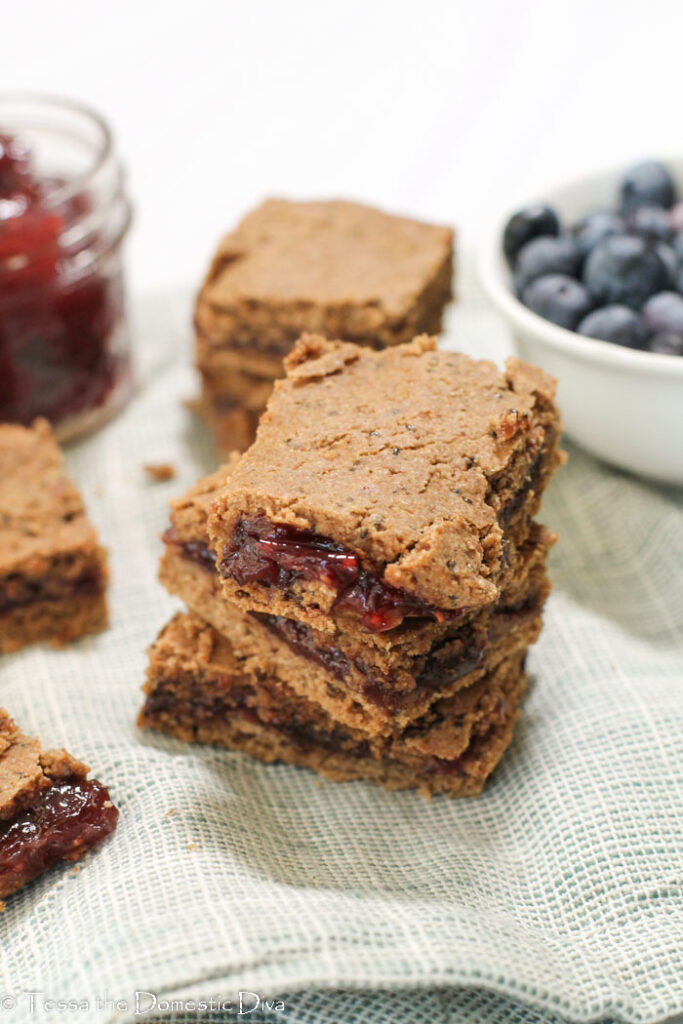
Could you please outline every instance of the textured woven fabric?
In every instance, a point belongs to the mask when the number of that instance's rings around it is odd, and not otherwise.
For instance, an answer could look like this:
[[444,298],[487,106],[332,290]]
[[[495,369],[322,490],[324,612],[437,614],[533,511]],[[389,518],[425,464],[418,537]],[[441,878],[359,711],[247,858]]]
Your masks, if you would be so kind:
[[[239,1024],[240,1020],[266,1024],[277,1024],[278,1019],[289,1024],[566,1024],[566,1019],[552,1012],[537,1009],[489,991],[473,988],[441,988],[406,991],[360,991],[296,993],[284,996],[285,1015],[255,1005],[253,996],[243,995],[243,1010],[251,1010],[240,1018],[234,1011],[204,1018],[213,1024]],[[197,1024],[197,1014],[181,1012],[162,1017],[164,1024]],[[669,1018],[668,1024],[681,1024],[683,1017]],[[605,1019],[600,1024],[615,1024],[614,1018]]]
[[[285,1000],[288,1010],[264,1018],[326,1024],[356,1021],[542,1024],[606,1017],[645,1024],[683,1011],[683,694],[683,504],[680,497],[604,468],[576,450],[551,487],[541,517],[562,534],[550,564],[554,583],[543,636],[530,658],[532,685],[516,738],[485,795],[473,801],[424,800],[413,793],[391,794],[360,783],[334,785],[300,769],[262,765],[235,753],[194,747],[134,729],[148,645],[177,605],[154,579],[168,502],[213,465],[201,431],[179,401],[193,392],[192,372],[183,364],[185,304],[168,300],[142,310],[142,388],[130,408],[98,436],[70,450],[67,466],[80,485],[112,559],[111,630],[61,652],[38,648],[4,658],[0,666],[0,700],[28,731],[85,759],[108,785],[122,811],[118,832],[107,847],[74,869],[57,869],[11,900],[0,922],[0,1020],[130,1021],[152,1016],[134,1015],[136,990],[164,998],[234,999],[239,989]],[[490,315],[466,304],[453,321],[454,341],[471,352],[499,355],[506,338]],[[144,462],[173,462],[179,473],[174,481],[152,484],[141,470]],[[43,1011],[43,999],[88,1000],[88,1010]],[[258,1019],[186,1014],[176,1020]],[[42,991],[29,1006],[28,989]]]

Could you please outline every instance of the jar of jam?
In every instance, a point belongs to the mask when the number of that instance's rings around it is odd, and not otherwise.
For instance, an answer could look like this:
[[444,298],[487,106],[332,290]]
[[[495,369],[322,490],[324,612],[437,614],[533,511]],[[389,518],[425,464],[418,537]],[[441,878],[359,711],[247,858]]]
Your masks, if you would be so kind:
[[42,97],[0,95],[0,420],[29,424],[37,415],[50,419],[60,440],[69,440],[94,430],[120,408],[130,394],[132,384],[130,350],[124,306],[121,249],[132,215],[109,128],[97,114],[76,104]]

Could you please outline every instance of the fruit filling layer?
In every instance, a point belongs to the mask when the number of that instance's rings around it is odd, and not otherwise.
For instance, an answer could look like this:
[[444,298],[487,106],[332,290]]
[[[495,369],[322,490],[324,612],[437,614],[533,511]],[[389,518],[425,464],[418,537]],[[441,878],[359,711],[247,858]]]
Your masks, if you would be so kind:
[[[250,613],[286,644],[293,651],[320,665],[324,669],[342,682],[348,682],[352,666],[345,653],[333,646],[321,647],[316,643],[310,628],[303,623],[278,616],[260,613]],[[365,667],[356,661],[358,670],[367,674]]]
[[175,544],[180,547],[184,558],[197,564],[206,571],[214,573],[216,565],[216,555],[206,541],[192,540],[182,540],[178,535],[174,527],[170,527],[164,533],[162,538],[165,544]]
[[380,632],[395,628],[407,617],[427,617],[442,621],[462,615],[461,610],[443,610],[427,604],[408,592],[388,585],[363,568],[357,556],[330,539],[286,525],[272,523],[264,515],[238,521],[231,543],[225,544],[218,568],[224,577],[233,579],[241,586],[257,582],[284,589],[297,579],[320,583],[336,592],[335,606],[358,615],[365,629],[371,632]]
[[[310,628],[304,624],[278,616],[251,613],[281,639],[296,653],[318,664],[340,681],[349,684],[353,682],[352,668],[365,677],[363,683],[354,687],[366,700],[389,713],[394,713],[399,710],[405,694],[391,685],[391,679],[387,682],[379,671],[355,659],[352,664],[344,653],[333,646],[321,646],[317,644]],[[435,646],[415,678],[415,687],[427,687],[433,690],[454,682],[483,665],[486,659],[487,647],[483,639],[472,634],[463,645],[458,645],[457,652],[454,656],[440,660],[434,657],[443,645],[452,642],[450,638]]]
[[9,888],[14,878],[26,881],[37,876],[61,859],[74,860],[103,840],[115,829],[119,812],[111,802],[108,790],[96,780],[73,778],[54,785],[42,795],[34,805],[8,822],[0,823],[0,891]]
[[104,586],[102,575],[97,569],[90,569],[73,578],[47,575],[41,578],[35,579],[16,574],[9,575],[0,581],[0,614],[16,608],[27,606],[35,602],[61,600],[84,596],[96,596],[102,593]]
[[[177,723],[191,730],[201,726],[219,726],[239,729],[243,722],[283,736],[304,753],[319,750],[341,755],[350,760],[378,757],[369,741],[361,739],[340,727],[330,730],[305,717],[305,710],[272,699],[261,702],[257,688],[246,689],[238,684],[236,690],[222,688],[223,680],[210,679],[199,681],[180,676],[158,679],[154,689],[147,699],[143,712],[148,724],[156,722],[164,728]],[[446,759],[427,754],[421,756],[406,752],[405,762],[419,775],[446,774],[461,776],[477,773],[477,760],[497,727],[511,713],[506,703],[500,702],[485,722],[480,722],[467,748],[457,758]],[[392,752],[385,760],[402,763],[401,749]],[[438,720],[432,716],[427,729],[433,728]]]

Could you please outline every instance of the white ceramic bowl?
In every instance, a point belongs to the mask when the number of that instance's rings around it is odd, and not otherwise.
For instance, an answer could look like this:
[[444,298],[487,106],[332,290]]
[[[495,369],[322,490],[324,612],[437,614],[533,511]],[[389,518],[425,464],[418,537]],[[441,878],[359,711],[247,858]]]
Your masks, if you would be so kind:
[[[591,453],[624,469],[660,482],[683,486],[683,357],[647,353],[584,337],[553,324],[530,311],[516,298],[501,246],[504,226],[512,212],[534,202],[546,202],[555,208],[566,226],[595,209],[617,206],[618,181],[626,168],[622,166],[531,197],[505,213],[484,237],[477,262],[483,289],[511,326],[520,356],[552,373],[559,381],[558,399],[568,435]],[[677,183],[679,195],[683,198],[683,158],[665,160]]]

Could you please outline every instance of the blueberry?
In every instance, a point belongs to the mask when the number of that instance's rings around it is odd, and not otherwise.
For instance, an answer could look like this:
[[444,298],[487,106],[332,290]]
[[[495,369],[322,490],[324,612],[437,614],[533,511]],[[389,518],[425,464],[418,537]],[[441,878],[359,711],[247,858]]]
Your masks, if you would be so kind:
[[668,170],[661,163],[654,161],[645,161],[630,168],[623,177],[620,186],[621,207],[623,211],[630,212],[640,206],[654,204],[668,209],[673,205],[676,199],[674,182]]
[[580,265],[580,257],[574,241],[565,235],[558,237],[539,237],[526,244],[518,253],[514,272],[515,286],[518,296],[534,279],[550,274],[566,274],[574,277],[578,272]]
[[558,216],[552,208],[546,205],[537,204],[518,211],[510,218],[504,230],[503,237],[503,251],[510,266],[512,266],[520,249],[534,238],[541,236],[558,236],[560,229]]
[[574,278],[563,274],[550,274],[534,280],[525,288],[522,299],[525,305],[540,316],[572,331],[591,309],[592,303],[587,289]]
[[659,333],[651,336],[648,346],[649,351],[660,354],[683,356],[683,338],[679,335],[664,333]]
[[652,296],[643,306],[642,313],[644,320],[652,334],[668,334],[677,335],[683,338],[683,296],[673,291],[663,291]]
[[573,235],[580,254],[583,258],[601,241],[606,237],[616,234],[622,234],[626,231],[624,219],[612,210],[604,210],[591,213],[581,220],[573,229]]
[[629,231],[653,240],[669,241],[673,233],[671,220],[668,212],[660,206],[652,205],[644,205],[636,208],[628,217],[627,224]]
[[676,233],[683,231],[683,201],[679,201],[673,206],[669,212],[670,221],[673,232]]
[[668,287],[675,287],[678,275],[679,260],[674,250],[671,245],[660,241],[654,242],[654,248],[667,269],[667,274],[669,279],[669,283]]
[[589,255],[584,266],[583,281],[597,304],[624,304],[638,309],[649,296],[666,288],[669,281],[669,272],[665,263],[652,244],[637,236],[615,235],[607,238],[597,245]]
[[633,348],[643,348],[648,338],[648,331],[640,315],[627,306],[614,304],[605,306],[590,313],[579,323],[577,330],[579,334],[592,338],[598,339]]

